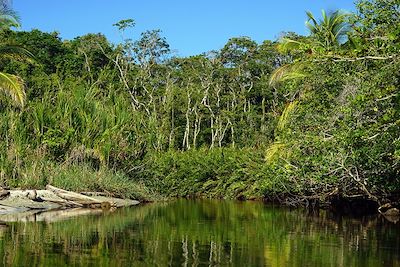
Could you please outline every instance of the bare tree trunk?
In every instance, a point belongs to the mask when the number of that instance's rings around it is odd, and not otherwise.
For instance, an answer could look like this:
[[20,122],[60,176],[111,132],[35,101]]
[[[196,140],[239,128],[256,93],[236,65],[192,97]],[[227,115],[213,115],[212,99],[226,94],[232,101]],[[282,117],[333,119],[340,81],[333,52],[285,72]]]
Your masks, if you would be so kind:
[[231,142],[232,148],[235,148],[235,133],[233,124],[231,122]]
[[260,126],[261,133],[265,133],[266,128],[265,125],[266,116],[265,101],[265,97],[263,97],[262,102],[262,111],[261,124],[261,128]]
[[219,134],[218,139],[219,147],[222,147],[222,142],[225,136],[226,132],[228,128],[231,124],[230,120],[228,118],[228,121],[225,126],[224,128],[223,125],[222,120],[220,120],[219,130]]
[[188,99],[187,102],[187,109],[185,115],[186,119],[186,123],[184,135],[183,142],[182,144],[183,148],[190,149],[190,144],[189,140],[190,134],[190,119],[191,107],[190,109],[191,101],[191,94],[188,89],[187,94]]
[[214,147],[215,139],[214,121],[214,117],[212,115],[210,118],[211,135],[211,141],[210,148],[213,148]]
[[139,101],[137,100],[133,91],[129,86],[128,82],[126,78],[126,71],[123,70],[119,63],[119,55],[117,55],[115,60],[113,60],[116,66],[119,71],[120,75],[120,79],[121,79],[125,87],[129,94],[132,101],[131,100],[131,104],[134,110],[138,110],[137,109],[139,105]]
[[197,107],[194,108],[195,116],[195,122],[193,136],[193,148],[196,149],[197,143],[197,137],[200,132],[201,126],[201,119],[202,121],[201,114],[197,111]]
[[175,129],[174,120],[175,120],[174,115],[174,110],[172,106],[171,111],[171,127],[169,137],[169,148],[173,147],[174,143],[174,127]]
[[84,55],[85,61],[85,66],[87,70],[87,71],[89,74],[90,79],[90,83],[93,83],[93,73],[92,75],[89,59],[87,53],[82,49],[78,49],[78,51],[82,53]]

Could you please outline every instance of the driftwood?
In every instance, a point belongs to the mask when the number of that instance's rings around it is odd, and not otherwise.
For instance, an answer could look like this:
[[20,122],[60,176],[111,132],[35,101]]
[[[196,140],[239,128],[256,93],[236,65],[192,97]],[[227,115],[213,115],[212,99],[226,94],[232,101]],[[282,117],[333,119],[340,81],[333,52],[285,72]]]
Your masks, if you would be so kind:
[[[124,199],[102,196],[97,192],[84,192],[92,196],[86,196],[86,195],[65,190],[49,185],[46,190],[34,190],[36,189],[26,190],[17,189],[11,190],[0,190],[0,221],[44,221],[49,222],[57,220],[61,220],[76,216],[88,214],[99,214],[105,211],[112,211],[119,207],[125,207],[139,204],[137,200]],[[1,227],[0,232],[1,235]]]
[[44,198],[40,198],[44,201],[50,202],[58,204],[62,206],[69,207],[83,207],[83,204],[77,203],[79,202],[70,201],[62,199],[56,199],[48,198],[42,197]]
[[16,213],[26,211],[30,209],[23,207],[18,208],[20,207],[13,207],[5,205],[0,205],[0,214]]
[[[65,205],[58,204],[55,202],[46,202],[41,198],[47,198],[59,200],[63,199],[57,197],[54,193],[46,190],[10,190],[10,194],[5,198],[0,201],[0,205],[6,206],[14,208],[24,208],[30,210],[47,210],[61,208]],[[38,197],[32,197],[36,191]],[[6,214],[8,212],[3,209],[3,210]]]
[[98,200],[94,198],[83,195],[79,193],[74,192],[65,190],[49,185],[47,185],[46,188],[47,190],[51,191],[57,195],[58,196],[66,200],[73,201],[90,201],[97,202]]
[[[52,192],[58,196],[59,197],[66,201],[65,204],[72,206],[79,207],[83,207],[95,209],[100,208],[106,210],[110,209],[114,204],[107,201],[99,201],[98,199],[91,197],[78,193],[65,190],[50,185],[46,185],[46,189]],[[48,200],[46,201],[50,201],[52,200]]]

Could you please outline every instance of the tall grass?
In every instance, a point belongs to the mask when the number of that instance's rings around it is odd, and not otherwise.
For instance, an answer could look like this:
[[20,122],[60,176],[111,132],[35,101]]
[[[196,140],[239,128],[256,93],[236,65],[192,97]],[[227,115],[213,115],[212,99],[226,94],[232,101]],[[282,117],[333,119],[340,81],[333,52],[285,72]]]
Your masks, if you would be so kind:
[[137,154],[135,143],[137,139],[134,134],[135,117],[126,98],[111,87],[107,90],[94,86],[90,86],[78,81],[65,83],[61,88],[54,92],[48,91],[44,93],[43,97],[29,102],[25,110],[12,110],[5,112],[0,112],[0,133],[3,138],[0,141],[0,177],[2,186],[43,188],[48,182],[66,189],[80,191],[102,191],[109,192],[115,196],[146,199],[155,194],[147,190],[141,182],[123,174],[124,168],[130,159],[134,161]]

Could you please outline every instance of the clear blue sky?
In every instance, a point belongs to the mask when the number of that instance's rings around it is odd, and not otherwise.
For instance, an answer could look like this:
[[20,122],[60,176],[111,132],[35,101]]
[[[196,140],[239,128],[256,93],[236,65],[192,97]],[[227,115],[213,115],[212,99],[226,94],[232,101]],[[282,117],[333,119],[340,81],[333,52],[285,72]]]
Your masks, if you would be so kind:
[[120,42],[120,36],[112,24],[122,19],[133,18],[136,22],[136,26],[130,37],[135,40],[143,30],[161,29],[172,49],[176,51],[179,56],[186,56],[198,54],[211,50],[222,48],[230,37],[247,36],[260,43],[265,39],[273,40],[277,38],[282,31],[292,31],[302,34],[308,34],[304,25],[306,18],[305,11],[312,11],[318,18],[322,9],[328,10],[342,9],[354,12],[354,5],[352,0],[280,0],[276,1],[258,0],[120,0],[13,0],[13,7],[21,16],[23,30],[39,29],[47,32],[58,31],[63,39],[71,39],[89,33],[104,33],[113,43]]

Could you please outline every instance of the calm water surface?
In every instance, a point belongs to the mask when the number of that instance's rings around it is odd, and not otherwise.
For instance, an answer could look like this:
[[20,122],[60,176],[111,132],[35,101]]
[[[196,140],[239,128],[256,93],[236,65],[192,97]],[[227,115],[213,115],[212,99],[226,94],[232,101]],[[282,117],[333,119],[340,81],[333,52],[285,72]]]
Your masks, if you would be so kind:
[[378,216],[363,219],[339,218],[325,212],[312,214],[299,210],[293,210],[268,206],[255,202],[199,201],[182,200],[168,203],[151,204],[94,215],[88,215],[51,223],[41,222],[29,222],[7,223],[0,226],[0,265],[5,266],[278,266],[400,266],[400,225],[388,222]]

